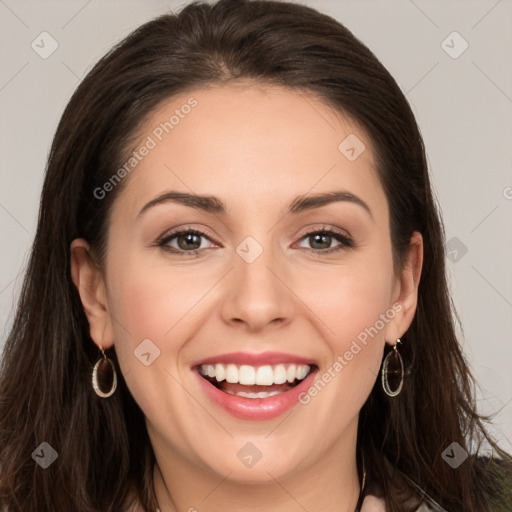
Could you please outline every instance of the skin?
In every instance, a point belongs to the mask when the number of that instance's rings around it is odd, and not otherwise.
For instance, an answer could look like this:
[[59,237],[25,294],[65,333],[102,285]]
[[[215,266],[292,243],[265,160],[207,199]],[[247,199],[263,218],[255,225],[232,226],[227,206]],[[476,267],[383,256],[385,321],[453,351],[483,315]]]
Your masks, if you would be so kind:
[[[127,385],[146,417],[148,431],[156,455],[155,486],[161,511],[223,511],[227,509],[258,511],[354,511],[360,489],[355,453],[358,415],[378,376],[385,342],[392,344],[408,329],[415,313],[423,250],[421,234],[414,232],[404,268],[395,274],[393,266],[388,203],[374,167],[374,153],[368,136],[357,124],[314,97],[275,86],[239,83],[189,92],[166,101],[155,110],[140,131],[140,142],[192,96],[199,103],[137,166],[124,181],[110,218],[106,261],[97,266],[86,240],[76,239],[71,245],[72,275],[81,297],[94,343],[105,348],[114,344]],[[291,414],[260,422],[236,419],[205,398],[191,367],[203,358],[230,352],[285,352],[314,359],[322,372],[350,348],[352,341],[397,302],[403,307],[307,405],[297,404]],[[168,201],[139,214],[144,205],[167,190],[217,196],[227,207],[226,215],[213,214]],[[192,227],[207,232],[198,255],[173,254],[156,245],[156,240],[171,229]],[[303,213],[283,215],[295,197],[344,189],[365,201],[372,214],[353,202],[336,202]],[[304,232],[311,227],[343,230],[355,240],[356,246],[325,254],[323,248],[341,246],[334,237],[322,247]],[[148,337],[160,349],[160,356],[149,366],[142,365],[132,351]],[[366,150],[352,163],[337,148],[350,133],[365,143]],[[254,262],[248,264],[235,250],[248,235],[254,238],[264,250]],[[251,469],[243,466],[236,454],[247,442],[253,443],[263,456]],[[176,237],[170,244],[179,248]]]

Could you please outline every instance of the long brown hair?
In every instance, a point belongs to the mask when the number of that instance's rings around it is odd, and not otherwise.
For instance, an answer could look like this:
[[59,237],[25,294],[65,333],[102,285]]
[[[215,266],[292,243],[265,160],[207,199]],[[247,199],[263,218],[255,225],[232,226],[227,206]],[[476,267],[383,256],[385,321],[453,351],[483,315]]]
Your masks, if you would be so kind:
[[[117,393],[106,401],[95,396],[91,384],[91,370],[99,354],[89,335],[88,324],[70,274],[70,242],[77,237],[86,238],[101,260],[104,255],[110,209],[123,183],[101,199],[94,194],[126,160],[141,124],[159,103],[183,91],[240,79],[283,86],[316,94],[320,99],[359,122],[367,130],[375,148],[379,177],[389,202],[391,236],[396,265],[399,269],[412,232],[418,230],[424,238],[424,258],[416,316],[403,339],[402,355],[408,370],[402,393],[394,398],[386,397],[377,382],[360,414],[358,442],[359,470],[364,456],[368,487],[383,495],[389,512],[407,511],[416,485],[449,512],[491,511],[491,499],[507,499],[500,489],[499,464],[491,464],[476,456],[480,443],[486,440],[500,460],[510,463],[510,458],[489,438],[474,405],[474,383],[455,334],[453,309],[446,284],[444,233],[430,185],[423,142],[411,109],[393,78],[366,46],[336,20],[303,5],[267,0],[221,0],[215,4],[194,2],[176,14],[166,14],[141,26],[101,59],[78,87],[63,114],[51,148],[41,199],[38,225],[14,323],[4,349],[0,378],[0,510],[39,511],[119,512],[126,510],[132,490],[148,512],[151,506],[151,472],[154,458],[141,410],[131,396],[121,375]],[[455,470],[442,459],[442,452],[454,441],[473,454]],[[58,459],[44,471],[30,456],[43,441],[58,451]],[[396,485],[396,475],[406,475],[403,486]],[[108,354],[117,363],[115,349]]]

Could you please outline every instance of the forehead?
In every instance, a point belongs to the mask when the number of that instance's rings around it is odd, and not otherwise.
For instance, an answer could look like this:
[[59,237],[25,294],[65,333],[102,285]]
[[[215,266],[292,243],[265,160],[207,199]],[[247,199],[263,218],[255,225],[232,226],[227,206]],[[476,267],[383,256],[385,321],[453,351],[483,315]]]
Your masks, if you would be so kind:
[[308,93],[283,87],[242,83],[198,89],[177,95],[161,103],[148,117],[139,131],[138,141],[132,149],[139,153],[126,179],[123,203],[134,208],[141,206],[143,202],[167,189],[221,196],[230,204],[243,203],[246,207],[252,202],[260,208],[285,202],[288,197],[343,187],[357,194],[382,193],[375,171],[372,144],[364,130],[353,120],[330,107],[324,102]]

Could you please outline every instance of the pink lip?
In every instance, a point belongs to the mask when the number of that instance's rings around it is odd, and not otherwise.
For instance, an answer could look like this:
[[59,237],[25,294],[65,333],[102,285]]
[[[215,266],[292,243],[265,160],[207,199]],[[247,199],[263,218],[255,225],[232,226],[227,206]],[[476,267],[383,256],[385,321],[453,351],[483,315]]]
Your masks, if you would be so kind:
[[193,366],[198,366],[206,364],[214,364],[218,363],[256,366],[273,365],[284,363],[299,364],[307,364],[311,365],[316,364],[310,359],[290,354],[275,352],[252,353],[244,352],[234,352],[215,356],[213,356],[198,362]]
[[227,393],[217,388],[207,380],[200,375],[198,371],[194,372],[199,380],[199,384],[208,398],[225,411],[240,419],[251,421],[260,421],[273,419],[283,414],[293,407],[298,404],[298,398],[301,393],[306,391],[312,384],[318,370],[315,366],[310,372],[304,380],[294,387],[289,390],[276,395],[265,398],[247,398]]

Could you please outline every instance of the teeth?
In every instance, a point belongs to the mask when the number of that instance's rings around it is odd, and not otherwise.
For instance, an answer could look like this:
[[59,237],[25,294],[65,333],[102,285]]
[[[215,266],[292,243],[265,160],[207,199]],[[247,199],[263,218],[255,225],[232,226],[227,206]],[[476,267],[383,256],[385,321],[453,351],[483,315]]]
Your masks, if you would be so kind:
[[229,394],[235,395],[247,398],[266,398],[272,396],[274,396],[281,393],[280,391],[273,391],[269,393],[267,392],[256,392],[258,393],[253,392],[249,393],[241,391],[236,393],[232,391],[226,390],[225,392]]
[[273,370],[271,366],[262,366],[257,369],[256,375],[256,384],[259,385],[269,386],[273,384]]
[[[201,365],[200,370],[200,374],[211,378],[215,378],[218,382],[225,380],[229,383],[239,383],[243,385],[255,385],[270,386],[274,384],[282,384],[286,382],[292,383],[296,380],[303,380],[308,374],[310,370],[310,365],[299,365],[291,364],[287,365],[281,364],[273,366],[269,365],[255,367],[248,365],[244,365],[238,366],[234,364],[225,364],[218,363],[214,365]],[[249,398],[257,398],[257,396],[252,396]]]
[[239,370],[239,376],[238,380],[241,384],[248,385],[254,385],[256,382],[256,373],[254,367],[246,365],[242,365]]
[[225,369],[223,365],[219,364],[217,364],[214,369],[215,373],[214,376],[218,382],[225,380]]
[[226,366],[225,378],[228,383],[237,383],[239,380],[239,372],[237,366],[233,365],[234,364],[230,364]]
[[[276,366],[273,371],[273,379],[275,384],[282,384],[286,382],[287,380],[287,371],[284,365],[281,364]],[[309,366],[308,368],[305,364],[304,367],[308,369],[306,372],[305,376],[309,370]]]
[[289,383],[292,383],[295,378],[296,378],[296,366],[292,364],[292,365],[289,366],[287,372],[287,379]]
[[307,369],[306,370],[305,365],[301,365],[297,370],[298,374],[297,378],[300,380],[304,379],[307,375],[309,371],[309,369]]

